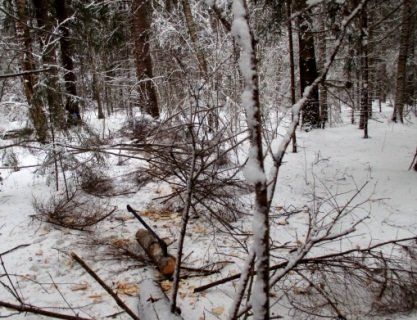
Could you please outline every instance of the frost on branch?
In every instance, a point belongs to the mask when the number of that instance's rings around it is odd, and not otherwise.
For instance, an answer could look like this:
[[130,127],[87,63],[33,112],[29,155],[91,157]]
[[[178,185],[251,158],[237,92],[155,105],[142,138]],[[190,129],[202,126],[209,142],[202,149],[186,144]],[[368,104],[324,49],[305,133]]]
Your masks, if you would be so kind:
[[[242,96],[242,104],[245,109],[251,144],[247,163],[244,170],[244,174],[248,182],[255,185],[255,207],[253,221],[253,235],[254,233],[253,251],[256,257],[255,262],[255,266],[256,278],[253,284],[252,297],[253,315],[254,319],[267,319],[269,311],[269,299],[268,295],[269,289],[269,230],[267,193],[266,180],[263,159],[262,129],[257,70],[256,47],[254,38],[249,26],[247,6],[245,0],[234,0],[232,9],[234,16],[234,20],[232,26],[232,32],[241,49],[239,65],[244,81],[245,86]],[[234,309],[231,314],[235,314],[240,303],[241,295],[237,295],[234,302]],[[241,277],[241,282],[240,287],[244,286],[245,278]],[[252,258],[249,258],[247,264],[252,263]]]

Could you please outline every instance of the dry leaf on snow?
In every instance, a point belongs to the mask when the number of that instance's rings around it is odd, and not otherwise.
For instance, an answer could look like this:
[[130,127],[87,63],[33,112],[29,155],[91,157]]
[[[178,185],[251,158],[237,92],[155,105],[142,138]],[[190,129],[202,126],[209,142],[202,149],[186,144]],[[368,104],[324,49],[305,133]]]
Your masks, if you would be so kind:
[[211,312],[215,315],[218,316],[222,315],[224,311],[224,307],[223,306],[219,306],[219,307],[212,308]]
[[127,295],[133,296],[138,294],[139,288],[137,284],[124,282],[118,282],[116,285],[115,289],[116,293],[120,294],[119,293]]

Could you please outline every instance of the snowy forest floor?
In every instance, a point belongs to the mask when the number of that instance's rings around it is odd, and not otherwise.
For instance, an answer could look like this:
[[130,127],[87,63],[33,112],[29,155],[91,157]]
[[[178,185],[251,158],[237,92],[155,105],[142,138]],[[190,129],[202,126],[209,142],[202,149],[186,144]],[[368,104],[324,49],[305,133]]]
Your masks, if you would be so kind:
[[[137,310],[137,295],[141,288],[141,280],[145,274],[143,261],[113,254],[120,247],[128,247],[139,255],[140,250],[134,239],[139,224],[125,209],[127,204],[138,210],[145,218],[170,245],[168,250],[174,254],[182,215],[174,212],[160,212],[152,200],[170,192],[167,183],[150,182],[138,190],[127,186],[131,194],[98,200],[110,210],[115,207],[115,211],[103,221],[86,231],[78,231],[57,227],[34,219],[33,200],[47,199],[55,190],[53,179],[30,167],[17,171],[1,169],[2,184],[0,194],[0,253],[21,245],[28,245],[2,256],[3,267],[0,271],[0,281],[8,286],[0,286],[0,301],[16,302],[9,290],[11,281],[22,300],[40,307],[97,319],[129,319],[103,290],[68,254],[73,251],[83,258],[98,275],[122,297],[133,310]],[[417,172],[408,170],[417,146],[417,118],[410,119],[404,124],[395,124],[389,121],[390,108],[384,108],[384,113],[374,113],[374,119],[369,122],[370,139],[363,139],[356,125],[340,124],[335,127],[307,132],[298,131],[299,153],[287,153],[280,174],[271,220],[273,238],[279,243],[302,241],[306,218],[305,209],[316,198],[334,197],[343,205],[355,190],[367,183],[357,198],[358,207],[347,220],[346,224],[367,217],[354,234],[342,241],[313,249],[313,254],[354,247],[363,247],[393,239],[416,236],[417,232]],[[185,243],[184,265],[195,268],[213,266],[221,272],[208,276],[190,276],[180,282],[179,303],[184,319],[226,319],[236,288],[236,283],[229,282],[200,293],[193,293],[194,288],[239,271],[246,256],[244,252],[229,235],[223,232],[216,232],[205,219],[191,219]],[[124,161],[120,166],[115,157],[108,159],[106,173],[117,183],[139,164],[133,159]],[[16,148],[15,153],[20,166],[29,166],[43,161],[44,154]],[[273,312],[288,320],[300,317],[287,303],[279,303],[273,307]],[[240,239],[245,242],[251,229],[250,217],[245,217],[235,222],[235,226],[245,231]],[[123,115],[116,115],[105,121],[108,129],[125,120]],[[414,314],[393,314],[382,319],[417,319]],[[42,319],[41,315],[15,314],[12,319]],[[171,282],[161,279],[162,286],[169,294]],[[0,318],[15,312],[0,308]],[[94,127],[100,128],[102,124],[100,120],[89,120]],[[2,123],[2,131],[19,123]],[[10,144],[12,140],[3,140],[2,145]],[[4,276],[6,269],[11,280]]]

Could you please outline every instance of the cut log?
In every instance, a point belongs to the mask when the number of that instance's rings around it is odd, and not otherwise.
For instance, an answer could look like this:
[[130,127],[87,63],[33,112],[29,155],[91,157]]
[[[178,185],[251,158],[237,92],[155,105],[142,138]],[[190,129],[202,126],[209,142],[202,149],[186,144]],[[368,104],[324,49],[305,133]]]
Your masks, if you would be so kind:
[[159,240],[149,231],[145,229],[139,229],[136,234],[136,238],[139,244],[144,250],[148,256],[157,267],[162,275],[168,278],[172,277],[173,273],[174,273],[176,260],[174,256],[167,254],[166,250],[162,247]]
[[139,299],[138,314],[140,319],[147,320],[159,320],[163,319],[178,320],[182,320],[182,317],[178,314],[171,313],[170,306],[170,301],[162,290],[158,283],[154,280],[155,276],[152,272],[152,270],[147,270],[143,275],[144,280],[139,283]]

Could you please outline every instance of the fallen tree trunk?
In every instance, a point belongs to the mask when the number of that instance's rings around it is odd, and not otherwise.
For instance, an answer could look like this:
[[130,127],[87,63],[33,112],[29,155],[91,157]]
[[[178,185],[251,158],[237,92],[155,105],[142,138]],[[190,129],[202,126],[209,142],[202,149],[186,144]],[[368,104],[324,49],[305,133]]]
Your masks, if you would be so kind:
[[149,270],[143,274],[144,279],[139,285],[139,301],[138,314],[141,319],[150,320],[170,319],[175,320],[182,320],[182,317],[180,315],[172,313],[170,306],[170,301],[162,290],[158,283],[154,280],[155,276],[151,270]]
[[168,254],[165,248],[162,247],[160,241],[149,231],[145,229],[139,229],[136,234],[136,238],[139,244],[144,250],[148,256],[157,267],[161,274],[167,278],[171,278],[174,272],[176,260],[173,256]]

